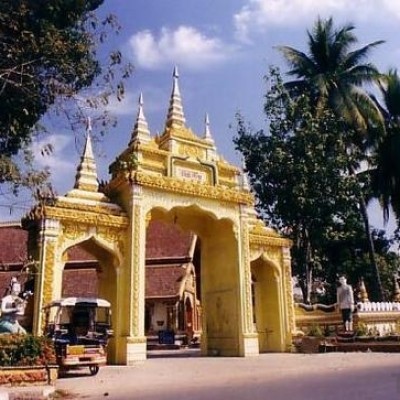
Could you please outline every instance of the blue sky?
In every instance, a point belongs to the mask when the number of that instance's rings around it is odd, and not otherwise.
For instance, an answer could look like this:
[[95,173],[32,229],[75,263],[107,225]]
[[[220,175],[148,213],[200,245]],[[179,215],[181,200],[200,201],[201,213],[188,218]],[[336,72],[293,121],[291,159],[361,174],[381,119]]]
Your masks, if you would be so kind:
[[[209,113],[212,133],[219,151],[228,161],[239,164],[239,155],[235,152],[232,140],[234,133],[235,114],[238,110],[256,129],[264,126],[263,99],[266,89],[263,78],[270,65],[279,65],[284,73],[286,67],[280,54],[274,47],[281,45],[287,45],[306,50],[306,33],[318,16],[325,18],[332,16],[336,24],[351,22],[356,26],[355,32],[359,40],[359,46],[380,39],[387,41],[371,54],[371,61],[383,70],[393,67],[398,67],[400,58],[400,44],[398,37],[400,22],[400,2],[392,0],[161,0],[106,0],[100,12],[116,14],[122,26],[122,32],[108,44],[112,47],[118,47],[134,66],[134,72],[126,86],[126,98],[121,104],[111,104],[110,109],[118,119],[118,127],[110,132],[102,143],[95,144],[100,179],[108,179],[108,166],[127,145],[136,116],[138,93],[143,92],[145,113],[152,134],[163,130],[172,83],[172,72],[174,65],[178,66],[180,74],[180,85],[187,125],[200,135],[204,132],[204,114]],[[75,143],[73,134],[55,129],[51,140],[55,148],[53,156],[39,162],[50,166],[53,172],[53,183],[58,193],[63,194],[72,187],[81,149]],[[380,213],[375,206],[371,211],[373,223],[378,226],[382,224]],[[17,208],[15,214],[9,215],[8,210],[0,209],[3,219],[14,219],[22,210]]]

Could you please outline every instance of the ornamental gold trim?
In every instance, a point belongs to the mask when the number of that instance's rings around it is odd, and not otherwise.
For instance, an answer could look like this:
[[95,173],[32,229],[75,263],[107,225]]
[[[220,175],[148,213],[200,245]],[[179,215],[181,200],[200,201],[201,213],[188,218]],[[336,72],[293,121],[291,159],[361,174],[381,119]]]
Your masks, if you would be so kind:
[[256,245],[260,246],[264,245],[268,246],[285,247],[290,247],[292,242],[288,239],[283,238],[279,237],[274,237],[257,235],[250,233],[249,237],[250,243],[251,246]]
[[195,135],[192,130],[186,127],[177,127],[175,126],[170,128],[166,128],[163,134],[158,140],[159,145],[163,144],[168,140],[172,138],[176,138],[185,139],[192,142],[196,143],[202,146],[210,147],[209,143]]
[[188,195],[195,197],[200,197],[241,204],[252,205],[253,203],[253,197],[250,193],[237,191],[220,185],[213,186],[195,183],[195,182],[179,180],[175,178],[152,175],[139,172],[135,172],[132,177],[133,182],[144,186],[156,188],[160,190]]
[[86,202],[82,202],[82,203],[70,201],[59,198],[54,206],[45,206],[45,211],[56,208],[64,209],[69,210],[73,210],[96,213],[97,214],[104,214],[116,216],[120,217],[126,217],[125,213],[116,205],[113,207],[112,203],[89,204]]
[[95,212],[91,206],[84,207],[80,205],[76,207],[65,208],[53,207],[45,207],[45,214],[46,218],[52,218],[60,220],[64,220],[75,221],[82,225],[92,225],[96,226],[101,225],[112,226],[116,227],[125,228],[129,225],[128,217],[124,216],[108,215],[103,214]]
[[126,343],[129,344],[142,344],[147,343],[147,339],[148,338],[139,336],[137,337],[127,337],[126,339]]

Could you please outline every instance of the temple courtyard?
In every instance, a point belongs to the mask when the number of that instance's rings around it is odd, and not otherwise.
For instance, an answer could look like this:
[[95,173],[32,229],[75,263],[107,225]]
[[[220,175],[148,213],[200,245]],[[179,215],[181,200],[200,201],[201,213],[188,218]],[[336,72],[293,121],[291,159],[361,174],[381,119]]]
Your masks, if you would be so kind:
[[148,354],[148,359],[132,367],[120,366],[109,366],[101,368],[97,376],[91,377],[85,369],[70,373],[66,377],[58,379],[56,386],[57,394],[65,399],[81,399],[90,400],[99,399],[122,400],[127,399],[154,400],[158,399],[169,400],[187,399],[194,400],[216,399],[245,400],[285,400],[289,399],[304,400],[326,400],[375,399],[396,400],[400,399],[400,357],[398,353],[378,353],[370,352],[302,354],[263,354],[257,357],[243,358],[200,357],[197,350],[182,350],[178,351],[155,351]]

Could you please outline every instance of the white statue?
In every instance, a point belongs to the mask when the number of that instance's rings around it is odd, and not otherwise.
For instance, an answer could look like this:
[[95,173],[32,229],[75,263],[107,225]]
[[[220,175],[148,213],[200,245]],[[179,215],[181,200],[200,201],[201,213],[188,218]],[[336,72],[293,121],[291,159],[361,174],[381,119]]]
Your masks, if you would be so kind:
[[0,333],[13,333],[26,334],[25,329],[20,325],[18,321],[18,317],[23,315],[25,310],[26,302],[24,299],[19,296],[21,292],[21,286],[16,277],[12,277],[10,284],[10,293],[2,298],[1,303],[0,331]]
[[351,285],[347,284],[347,279],[342,275],[339,279],[340,284],[337,289],[337,305],[341,311],[345,330],[347,332],[351,332],[353,329],[353,318],[352,320],[354,309],[354,297],[353,290]]

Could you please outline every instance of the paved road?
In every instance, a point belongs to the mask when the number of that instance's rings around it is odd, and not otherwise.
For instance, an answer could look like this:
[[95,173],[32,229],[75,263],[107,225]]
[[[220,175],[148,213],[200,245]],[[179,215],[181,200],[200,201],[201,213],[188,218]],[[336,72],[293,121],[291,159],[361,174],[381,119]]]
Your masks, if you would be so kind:
[[146,400],[217,400],[221,399],[238,400],[290,400],[370,400],[400,400],[400,353],[336,353],[314,354],[265,354],[252,358],[220,358],[198,357],[195,352],[154,352],[149,359],[132,367],[109,366],[101,368],[98,376],[90,377],[85,369],[58,380],[56,388],[69,392],[69,399]]

